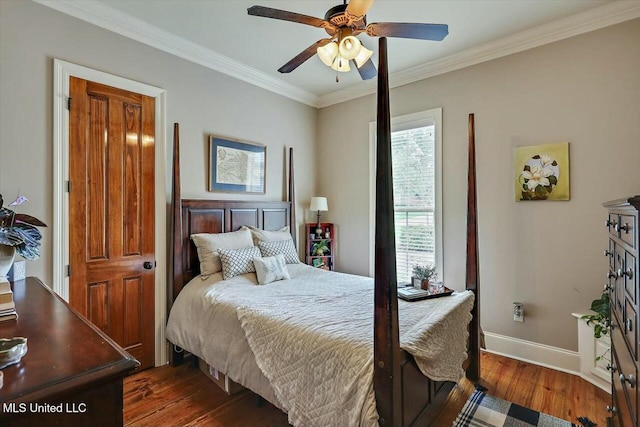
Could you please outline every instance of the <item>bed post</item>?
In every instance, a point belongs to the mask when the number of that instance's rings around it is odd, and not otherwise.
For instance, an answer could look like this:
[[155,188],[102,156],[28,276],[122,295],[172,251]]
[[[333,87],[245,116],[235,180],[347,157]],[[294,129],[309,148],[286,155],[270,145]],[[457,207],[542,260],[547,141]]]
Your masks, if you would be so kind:
[[386,37],[381,37],[379,41],[379,56],[377,114],[377,144],[376,189],[375,248],[374,345],[374,388],[380,427],[400,427],[402,422],[400,359],[396,268],[396,259],[392,173],[390,111]]
[[296,212],[295,192],[294,177],[294,170],[293,149],[291,146],[289,149],[289,170],[288,193],[288,200],[290,203],[290,230],[294,244],[297,248],[297,241],[296,237],[297,235]]
[[472,319],[469,328],[470,332],[469,345],[469,365],[466,371],[466,375],[469,380],[477,381],[480,377],[480,287],[478,269],[477,213],[476,186],[475,145],[474,114],[469,114],[469,119],[468,130],[469,136],[468,159],[468,195],[467,218],[467,243],[466,266],[466,289],[471,290],[475,296],[474,304],[472,310]]
[[[179,139],[179,124],[174,122],[173,160],[172,212],[173,256],[173,283],[171,287],[170,304],[172,304],[179,291],[179,289],[182,285],[182,264],[183,260],[182,239],[182,213],[180,183]],[[170,364],[175,367],[183,362],[183,352],[177,352],[175,346],[172,345],[170,355]]]

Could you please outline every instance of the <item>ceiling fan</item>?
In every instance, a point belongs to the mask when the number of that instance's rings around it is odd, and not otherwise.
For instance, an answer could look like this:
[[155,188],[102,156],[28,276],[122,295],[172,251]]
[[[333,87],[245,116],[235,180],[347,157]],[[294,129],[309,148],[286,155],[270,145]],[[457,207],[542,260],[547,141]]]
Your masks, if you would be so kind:
[[327,11],[323,19],[288,11],[261,6],[252,6],[247,10],[250,15],[283,20],[323,28],[330,37],[319,40],[304,50],[277,70],[282,73],[287,73],[291,72],[317,53],[324,64],[339,72],[346,72],[350,71],[349,61],[354,61],[361,77],[365,80],[375,77],[377,73],[376,68],[370,58],[373,52],[365,47],[356,36],[363,33],[373,37],[393,37],[440,41],[448,34],[448,26],[444,24],[410,23],[383,22],[366,24],[366,14],[375,0],[351,0],[348,4],[343,0],[344,4],[333,7]]

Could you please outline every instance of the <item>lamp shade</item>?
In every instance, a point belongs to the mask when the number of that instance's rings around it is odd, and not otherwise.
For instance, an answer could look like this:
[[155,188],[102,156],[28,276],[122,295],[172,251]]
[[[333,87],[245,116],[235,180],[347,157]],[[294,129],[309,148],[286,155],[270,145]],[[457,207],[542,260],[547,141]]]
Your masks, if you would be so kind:
[[361,46],[360,50],[358,54],[354,59],[358,68],[361,68],[369,59],[372,56],[373,52],[362,45]]
[[339,48],[340,55],[344,58],[348,60],[354,59],[360,51],[361,45],[360,41],[354,36],[347,36],[342,39],[340,43]]
[[350,70],[349,60],[346,59],[338,55],[331,66],[332,69],[339,72],[349,72]]
[[318,56],[322,61],[325,65],[330,66],[334,63],[333,62],[338,54],[338,46],[336,42],[332,42],[317,48],[317,52]]
[[312,197],[310,205],[310,211],[328,211],[328,207],[327,198],[325,197]]

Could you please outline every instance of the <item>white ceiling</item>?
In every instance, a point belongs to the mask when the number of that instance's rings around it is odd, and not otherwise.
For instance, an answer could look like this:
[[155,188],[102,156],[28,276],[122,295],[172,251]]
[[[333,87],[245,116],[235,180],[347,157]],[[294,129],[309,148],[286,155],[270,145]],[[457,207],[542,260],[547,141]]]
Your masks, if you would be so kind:
[[[113,30],[114,22],[125,22],[130,28],[143,21],[147,32],[157,29],[166,37],[174,35],[182,41],[188,41],[191,48],[211,54],[219,61],[233,60],[231,70],[242,64],[243,74],[255,74],[259,86],[265,86],[265,80],[299,91],[309,104],[318,104],[317,100],[341,93],[356,93],[361,86],[366,87],[354,67],[350,73],[340,73],[340,83],[335,82],[336,72],[327,67],[315,56],[289,74],[279,74],[277,69],[301,51],[318,40],[327,36],[324,30],[301,24],[247,15],[247,8],[255,4],[323,18],[326,10],[342,2],[335,0],[140,0],[59,1],[35,0],[69,14],[64,7],[94,11],[98,10],[102,17],[108,16],[113,22],[104,26]],[[420,22],[449,24],[449,35],[441,42],[388,38],[388,49],[390,76],[405,74],[474,51],[481,51],[489,46],[499,46],[502,41],[528,42],[518,36],[544,38],[546,29],[560,32],[563,22],[570,22],[572,16],[591,14],[591,20],[596,19],[600,10],[607,12],[615,4],[640,4],[637,0],[625,1],[601,0],[376,0],[367,16],[367,22]],[[362,33],[359,37],[364,44],[375,52],[373,59],[377,66],[377,40]],[[94,22],[76,11],[75,16]],[[639,9],[632,6],[637,15]]]

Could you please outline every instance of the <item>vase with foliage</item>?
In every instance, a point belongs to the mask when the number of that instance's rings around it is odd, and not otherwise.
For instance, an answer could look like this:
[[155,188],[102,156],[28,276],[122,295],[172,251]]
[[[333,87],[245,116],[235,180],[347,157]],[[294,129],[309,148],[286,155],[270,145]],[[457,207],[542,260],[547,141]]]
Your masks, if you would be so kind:
[[608,291],[605,289],[601,294],[599,298],[592,301],[590,309],[596,313],[584,315],[581,318],[586,320],[589,326],[592,322],[594,325],[594,338],[599,338],[603,335],[608,335],[610,328],[610,299]]
[[34,217],[26,214],[17,213],[8,207],[15,207],[29,200],[22,196],[19,196],[7,207],[4,207],[2,195],[0,195],[0,277],[5,277],[13,262],[16,253],[29,261],[39,258],[39,249],[42,236],[37,227],[46,227],[46,224]]
[[328,246],[328,240],[324,239],[321,240],[313,243],[312,248],[312,254],[315,255],[322,256],[326,253],[329,253],[330,250]]
[[436,266],[432,264],[418,264],[413,267],[412,274],[412,283],[416,283],[416,279],[421,281],[421,288],[426,290],[429,289],[429,281],[437,279],[437,273]]
[[546,155],[534,155],[527,163],[519,175],[519,181],[522,187],[522,200],[546,200],[558,182],[559,172],[559,167],[557,161],[551,157]]
[[[580,318],[586,320],[587,325],[593,324],[594,334],[594,338],[598,339],[605,335],[609,335],[610,329],[610,298],[608,290],[604,289],[599,298],[592,301],[590,309],[596,314],[590,314],[584,315]],[[610,348],[602,354],[595,357],[596,362],[606,355]]]

